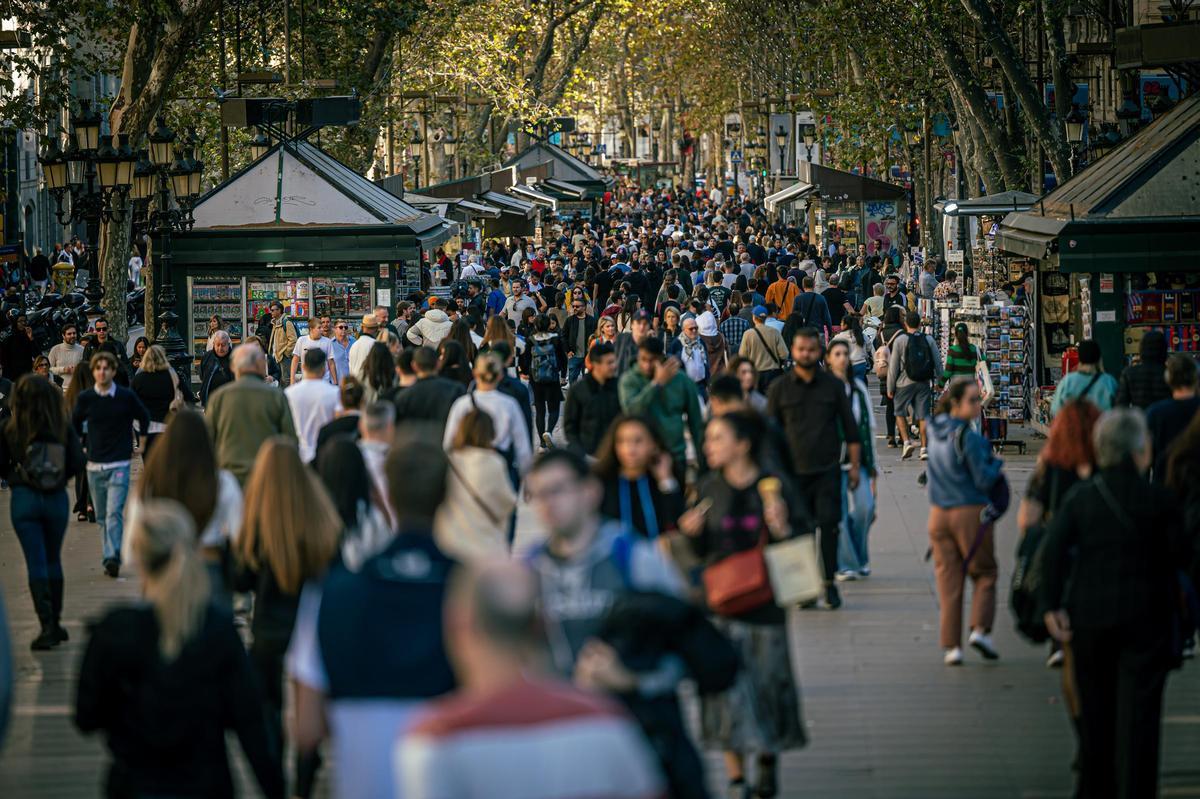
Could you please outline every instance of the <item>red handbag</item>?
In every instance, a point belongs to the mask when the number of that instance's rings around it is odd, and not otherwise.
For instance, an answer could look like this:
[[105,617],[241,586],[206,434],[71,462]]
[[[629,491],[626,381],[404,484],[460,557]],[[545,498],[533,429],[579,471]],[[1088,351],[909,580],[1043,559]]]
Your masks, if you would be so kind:
[[773,593],[764,556],[764,542],[760,541],[755,547],[735,553],[707,567],[703,574],[706,602],[710,610],[722,616],[737,616],[773,602]]

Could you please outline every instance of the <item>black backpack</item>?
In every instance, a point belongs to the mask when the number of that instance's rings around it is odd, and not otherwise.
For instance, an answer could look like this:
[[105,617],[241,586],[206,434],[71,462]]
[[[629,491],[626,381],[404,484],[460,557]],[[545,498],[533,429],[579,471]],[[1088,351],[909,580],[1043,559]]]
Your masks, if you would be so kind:
[[934,378],[936,370],[933,350],[926,336],[919,332],[909,334],[904,356],[904,370],[909,379],[918,382],[927,382]]
[[67,454],[65,445],[57,442],[35,441],[30,443],[26,449],[24,457],[16,466],[16,473],[28,486],[38,491],[47,492],[58,489],[65,483]]

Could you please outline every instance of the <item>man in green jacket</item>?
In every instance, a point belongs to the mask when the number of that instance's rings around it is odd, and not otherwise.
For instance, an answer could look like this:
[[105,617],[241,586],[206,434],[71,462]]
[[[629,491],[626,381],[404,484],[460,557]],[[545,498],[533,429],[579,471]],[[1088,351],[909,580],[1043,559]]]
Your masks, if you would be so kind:
[[239,345],[233,352],[232,365],[236,380],[218,389],[210,398],[205,417],[215,445],[218,467],[230,471],[244,487],[262,443],[269,438],[282,435],[295,441],[297,437],[289,404],[282,390],[266,382],[266,356],[258,342]]
[[680,369],[681,363],[676,358],[665,358],[663,344],[657,337],[650,336],[643,339],[639,344],[636,368],[628,370],[621,378],[618,385],[620,402],[623,412],[645,414],[657,424],[672,456],[675,476],[681,486],[685,484],[686,464],[686,442],[684,434],[684,415],[692,437],[699,469],[704,470],[703,446],[704,422],[695,383]]

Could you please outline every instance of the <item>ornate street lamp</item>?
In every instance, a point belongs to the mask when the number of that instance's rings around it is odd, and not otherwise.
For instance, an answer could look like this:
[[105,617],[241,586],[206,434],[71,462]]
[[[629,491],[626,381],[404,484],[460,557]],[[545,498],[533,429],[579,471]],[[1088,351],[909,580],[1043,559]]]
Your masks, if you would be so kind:
[[812,150],[816,141],[816,126],[811,123],[806,123],[801,126],[801,134],[802,140],[806,148],[807,156],[807,161],[811,162],[812,154]]
[[788,137],[788,131],[781,123],[777,128],[774,135],[776,145],[779,151],[779,175],[785,174],[784,166],[786,158],[785,154]]
[[101,137],[102,118],[87,101],[81,101],[79,113],[72,117],[72,129],[68,134],[68,149],[62,152],[58,139],[53,139],[40,158],[46,187],[55,201],[55,214],[59,224],[65,226],[83,222],[86,226],[88,283],[85,293],[89,303],[84,312],[92,319],[102,315],[103,286],[100,280],[96,246],[99,240],[99,228],[102,221],[123,221],[126,213],[126,203],[132,184],[134,158],[126,137],[119,138],[117,148],[113,148],[111,136]]
[[177,136],[160,117],[157,128],[149,137],[150,149],[140,153],[133,169],[133,196],[140,208],[145,208],[144,229],[158,238],[159,290],[157,303],[159,328],[154,342],[163,347],[172,366],[182,375],[189,375],[191,356],[179,331],[179,317],[175,312],[177,299],[172,279],[172,233],[189,231],[194,224],[193,209],[200,195],[203,165],[194,158],[195,137],[193,132],[182,146],[176,146]]
[[1071,110],[1064,119],[1065,132],[1067,141],[1072,145],[1077,145],[1083,142],[1083,135],[1086,123],[1086,118],[1081,112],[1078,106],[1072,106]]
[[250,147],[252,159],[257,160],[265,155],[271,149],[271,140],[260,127],[255,136],[250,143]]

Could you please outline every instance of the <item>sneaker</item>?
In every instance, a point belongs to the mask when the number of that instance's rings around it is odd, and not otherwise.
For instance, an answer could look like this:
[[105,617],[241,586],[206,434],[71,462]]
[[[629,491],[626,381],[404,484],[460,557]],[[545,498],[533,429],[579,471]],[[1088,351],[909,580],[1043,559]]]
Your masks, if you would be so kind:
[[758,799],[769,799],[778,795],[777,768],[777,761],[775,757],[766,757],[760,756],[757,765],[757,778],[754,790],[754,796]]
[[960,647],[955,647],[945,651],[943,661],[946,666],[961,666],[963,662],[963,653]]
[[970,646],[977,650],[986,660],[995,660],[999,658],[999,654],[994,647],[990,636],[977,630],[971,632],[968,642]]
[[927,447],[921,446],[919,453],[919,460],[923,461],[927,460],[928,456],[927,455]]
[[549,450],[553,448],[553,442],[550,433],[546,432],[547,433],[543,433],[541,438],[545,449]]
[[806,600],[803,602],[799,603],[799,608],[803,610],[807,610],[816,608],[818,604],[818,599],[812,599],[810,600]]
[[871,574],[871,570],[869,566],[864,566],[858,570],[859,577],[864,578],[869,578]]
[[1047,668],[1053,669],[1062,667],[1065,659],[1065,655],[1063,650],[1059,649],[1059,650],[1052,651],[1046,661]]
[[892,438],[888,438],[886,442],[887,448],[897,448],[898,446],[896,439]]
[[910,440],[904,442],[902,451],[901,458],[906,460],[911,457],[917,446]]
[[107,559],[103,561],[103,567],[106,575],[111,578],[117,578],[119,574],[119,562],[114,559]]
[[835,575],[835,580],[839,582],[853,581],[857,579],[858,573],[853,570],[847,569],[838,571]]
[[825,603],[830,610],[838,610],[842,605],[842,601],[837,587],[833,584],[829,584],[825,590]]

